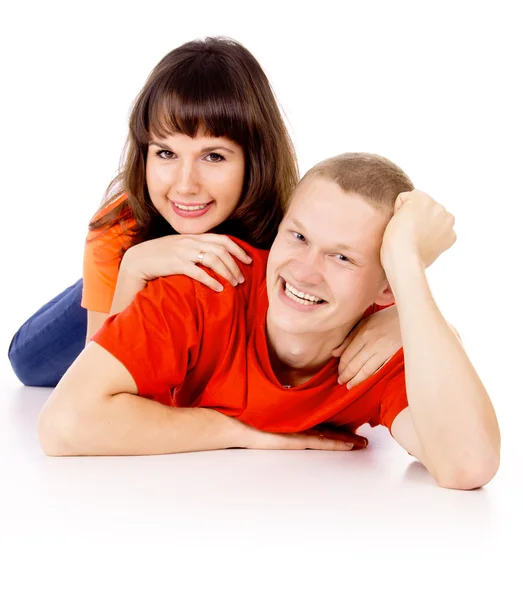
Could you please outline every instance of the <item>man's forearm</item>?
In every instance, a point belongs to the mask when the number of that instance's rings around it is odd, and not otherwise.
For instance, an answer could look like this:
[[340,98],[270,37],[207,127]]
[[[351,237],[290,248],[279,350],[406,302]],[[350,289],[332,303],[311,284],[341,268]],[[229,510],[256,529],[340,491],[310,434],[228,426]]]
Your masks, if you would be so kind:
[[[88,404],[89,408],[76,407],[73,412],[63,413],[62,425],[53,421],[54,417],[46,418],[46,408],[42,412],[39,423],[39,434],[43,450],[50,455],[66,456],[95,455],[149,455],[220,449],[243,446],[247,426],[233,418],[211,409],[169,407],[155,401],[126,393],[122,393]],[[50,396],[49,414],[60,414],[52,404],[54,398]]]
[[404,350],[408,400],[415,428],[427,457],[435,470],[441,473],[457,467],[473,470],[479,462],[499,459],[500,436],[496,415],[487,392],[465,352],[464,348],[449,327],[435,303],[426,279],[425,270],[419,262],[405,254],[396,261],[398,268],[391,268],[388,274],[397,304]]

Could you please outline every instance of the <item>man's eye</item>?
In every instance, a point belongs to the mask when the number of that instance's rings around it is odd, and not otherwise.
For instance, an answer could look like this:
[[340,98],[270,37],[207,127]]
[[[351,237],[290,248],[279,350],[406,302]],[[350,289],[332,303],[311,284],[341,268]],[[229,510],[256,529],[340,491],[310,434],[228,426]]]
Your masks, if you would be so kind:
[[300,233],[296,232],[292,232],[292,233],[297,240],[300,241],[306,241],[305,237]]
[[224,156],[218,153],[211,153],[206,156],[208,160],[208,162],[215,162],[213,163],[221,162],[225,160]]
[[172,158],[174,155],[174,153],[170,151],[166,150],[160,150],[156,152],[156,155],[165,160]]
[[335,256],[338,260],[342,262],[346,262],[350,263],[352,262],[349,258],[344,255],[340,254],[336,254]]

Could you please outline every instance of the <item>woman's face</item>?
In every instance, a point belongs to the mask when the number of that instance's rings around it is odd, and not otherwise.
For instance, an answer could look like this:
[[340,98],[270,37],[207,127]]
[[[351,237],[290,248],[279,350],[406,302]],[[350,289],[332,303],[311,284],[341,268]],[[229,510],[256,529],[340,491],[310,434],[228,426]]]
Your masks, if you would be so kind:
[[164,138],[152,137],[149,143],[146,165],[146,180],[150,197],[154,206],[176,231],[181,234],[199,234],[207,232],[218,226],[230,217],[239,202],[243,187],[245,168],[245,159],[243,147],[225,137],[210,137],[198,134],[193,138],[181,133],[176,133]]

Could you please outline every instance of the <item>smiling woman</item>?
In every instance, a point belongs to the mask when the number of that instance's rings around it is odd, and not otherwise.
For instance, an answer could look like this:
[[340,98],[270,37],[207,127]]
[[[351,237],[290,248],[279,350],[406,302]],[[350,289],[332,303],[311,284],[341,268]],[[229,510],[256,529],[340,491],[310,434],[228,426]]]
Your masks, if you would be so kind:
[[175,231],[196,234],[212,230],[228,219],[235,209],[242,192],[245,168],[245,160],[243,148],[235,142],[226,138],[210,138],[199,133],[193,138],[183,134],[175,133],[164,139],[153,138],[149,144],[147,157],[146,172],[147,185],[152,204]]
[[90,223],[85,249],[83,278],[33,315],[14,336],[9,351],[11,364],[19,379],[26,385],[55,386],[90,338],[96,333],[111,313],[118,312],[129,305],[148,280],[174,274],[185,274],[220,292],[224,286],[198,265],[204,265],[234,285],[242,283],[243,276],[234,257],[248,265],[251,260],[240,246],[224,234],[232,235],[257,247],[268,248],[275,237],[285,204],[299,179],[295,152],[268,80],[260,65],[248,50],[235,41],[224,38],[208,38],[186,43],[167,54],[153,70],[135,102],[130,116],[128,137],[119,174],[108,188],[103,205]]

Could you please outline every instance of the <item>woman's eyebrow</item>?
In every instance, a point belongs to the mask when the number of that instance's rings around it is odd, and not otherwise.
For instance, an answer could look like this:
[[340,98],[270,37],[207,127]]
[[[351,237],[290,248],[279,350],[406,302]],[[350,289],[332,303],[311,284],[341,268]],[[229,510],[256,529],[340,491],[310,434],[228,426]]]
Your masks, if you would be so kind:
[[148,146],[156,145],[158,147],[170,150],[168,144],[161,142],[151,140],[153,141],[149,141]]
[[233,154],[234,152],[235,151],[230,148],[222,146],[211,146],[200,149],[203,152],[213,152],[218,150],[227,152]]
[[[200,152],[204,153],[220,151],[229,153],[230,154],[234,154],[234,150],[228,147],[222,146],[216,145],[218,146],[208,146],[201,149],[200,148]],[[152,140],[148,144],[148,146],[156,145],[157,147],[166,149],[172,151],[168,144],[164,142]]]

